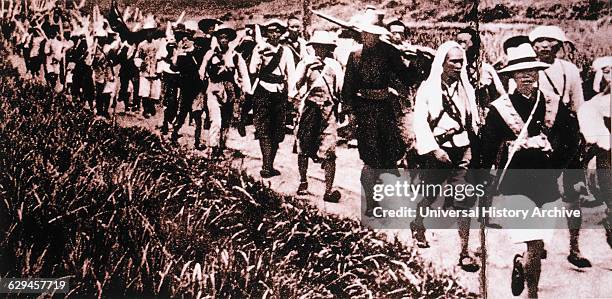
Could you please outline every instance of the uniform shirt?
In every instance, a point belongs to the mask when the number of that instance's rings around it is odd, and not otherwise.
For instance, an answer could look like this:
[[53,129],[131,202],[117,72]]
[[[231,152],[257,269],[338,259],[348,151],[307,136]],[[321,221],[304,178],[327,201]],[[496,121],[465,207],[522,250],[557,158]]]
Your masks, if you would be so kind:
[[572,107],[572,111],[576,113],[580,106],[584,102],[584,98],[582,86],[582,80],[580,76],[580,72],[574,64],[568,61],[560,59],[555,59],[554,63],[548,68],[540,72],[539,81],[540,89],[554,93],[562,97],[563,103],[568,104]]
[[360,49],[351,53],[347,62],[344,82],[342,92],[342,98],[348,106],[352,105],[361,89],[384,90],[394,86],[394,79],[400,79],[404,85],[410,85],[415,78],[411,73],[411,69],[406,66],[398,53],[394,53],[395,49],[381,42],[369,49]]
[[581,132],[588,144],[596,144],[606,150],[610,150],[610,143],[611,133],[610,129],[611,123],[610,100],[611,94],[600,93],[582,105],[579,109],[577,114]]
[[[542,134],[546,135],[552,147],[552,154],[548,155],[537,149],[518,150],[508,168],[515,169],[559,169],[566,168],[569,158],[573,157],[579,142],[577,134],[579,128],[576,119],[572,117],[570,109],[559,101],[557,113],[554,122],[549,129],[545,125],[546,104],[541,93],[541,99],[527,130],[527,137],[533,137]],[[508,126],[495,106],[491,106],[486,118],[484,125],[481,129],[482,139],[482,165],[484,169],[490,169],[493,164],[501,168],[505,165],[508,155],[508,147],[506,142],[516,140],[516,135]],[[536,102],[534,97],[529,99],[516,92],[509,96],[512,106],[524,122],[526,122]]]
[[51,39],[46,42],[44,51],[46,55],[47,61],[46,59],[47,69],[48,73],[54,73],[59,74],[60,70],[60,62],[62,58],[63,54],[64,47],[65,43],[57,39]]
[[137,59],[141,60],[140,71],[140,77],[157,77],[158,75],[157,69],[158,51],[158,44],[154,41],[149,42],[145,40],[138,45],[137,52]]
[[32,38],[32,46],[30,54],[30,58],[38,57],[40,53],[39,54],[41,47],[43,40],[44,42],[44,37],[38,36]]
[[340,63],[334,59],[328,57],[323,60],[323,65],[314,69],[307,69],[306,66],[307,61],[314,59],[309,57],[299,62],[296,68],[295,77],[292,81],[296,84],[292,87],[292,93],[296,93],[302,86],[298,84],[305,85],[307,94],[301,96],[322,106],[326,102],[333,101],[333,98],[341,91],[343,83],[343,73]]
[[[258,84],[263,88],[270,92],[283,92],[286,84],[292,85],[288,82],[295,72],[295,66],[291,50],[282,45],[274,46],[266,42],[264,42],[257,45],[254,49],[249,68],[249,72],[262,76],[259,72],[264,67],[269,64],[272,59],[281,48],[283,48],[283,52],[278,65],[272,72],[271,74],[277,76],[282,76],[284,79],[284,83],[267,82],[261,79]],[[271,54],[264,56],[261,52],[265,49],[271,50]]]
[[294,63],[297,63],[304,58],[307,53],[307,51],[306,40],[301,37],[299,37],[295,40],[291,40],[288,36],[286,37],[285,37],[281,40],[281,44],[286,46],[291,52],[293,55]]
[[201,66],[199,70],[200,79],[209,78],[212,82],[217,83],[222,81],[235,82],[245,91],[251,91],[251,85],[248,70],[245,62],[241,55],[234,50],[230,49],[224,52],[217,46],[213,49],[208,51],[205,55]]
[[[417,93],[413,123],[416,140],[416,148],[419,154],[425,154],[442,147],[461,147],[469,145],[468,129],[475,131],[474,120],[476,110],[475,103],[470,103],[466,89],[460,81],[455,81],[449,87],[442,83],[441,90],[441,97],[438,96],[434,97],[428,92],[421,92]],[[449,133],[452,137],[450,140],[440,144],[436,141],[436,137]],[[469,115],[472,119],[467,119]],[[436,102],[442,100],[442,103]]]
[[114,73],[113,66],[114,62],[112,59],[113,53],[110,53],[118,47],[118,43],[114,42],[113,43],[104,45],[103,46],[97,45],[97,46],[94,52],[94,58],[92,66],[93,71],[96,83],[105,83],[114,81]]

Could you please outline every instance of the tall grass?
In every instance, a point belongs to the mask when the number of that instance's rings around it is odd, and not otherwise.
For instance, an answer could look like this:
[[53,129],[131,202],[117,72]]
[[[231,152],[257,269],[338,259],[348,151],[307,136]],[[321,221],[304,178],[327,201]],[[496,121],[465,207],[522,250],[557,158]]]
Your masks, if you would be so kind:
[[280,298],[305,296],[310,297],[475,297],[463,289],[449,273],[437,270],[420,258],[414,250],[361,227],[358,222],[321,214],[312,206],[288,197],[281,197],[258,182],[223,165],[215,165],[188,152],[167,146],[156,136],[139,128],[123,128],[111,123],[95,120],[76,104],[36,83],[19,79],[3,58],[0,62],[0,236],[0,277],[70,277],[72,287],[67,297],[215,297],[228,298],[269,297]]

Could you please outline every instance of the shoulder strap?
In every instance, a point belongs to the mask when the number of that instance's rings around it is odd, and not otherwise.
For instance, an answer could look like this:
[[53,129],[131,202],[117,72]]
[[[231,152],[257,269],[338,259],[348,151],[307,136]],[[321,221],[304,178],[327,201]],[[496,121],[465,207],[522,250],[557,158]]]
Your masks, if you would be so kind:
[[559,105],[562,99],[559,95],[544,91],[541,91],[544,96],[546,113],[545,112],[545,117],[544,121],[546,126],[549,130],[554,125],[557,113],[558,113]]
[[518,137],[522,129],[525,124],[524,122],[512,104],[509,97],[506,95],[504,95],[499,98],[491,103],[492,106],[494,106],[504,121],[514,134]]
[[277,53],[274,55],[269,63],[261,68],[260,73],[261,74],[265,74],[272,73],[280,64],[281,59],[283,54],[284,46],[281,45]]

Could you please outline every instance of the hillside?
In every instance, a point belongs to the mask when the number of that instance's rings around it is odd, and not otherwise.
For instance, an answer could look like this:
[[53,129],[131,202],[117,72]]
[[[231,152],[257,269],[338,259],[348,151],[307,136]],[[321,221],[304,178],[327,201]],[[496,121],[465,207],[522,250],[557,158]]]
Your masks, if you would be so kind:
[[[500,21],[525,21],[541,19],[589,20],[596,20],[610,14],[610,6],[606,0],[572,1],[565,0],[555,1],[537,0],[533,1],[523,0],[480,0],[477,13],[474,4],[461,0],[381,0],[368,1],[358,0],[311,0],[311,9],[327,11],[339,17],[346,19],[369,4],[374,5],[387,12],[386,19],[400,18],[405,20],[418,21],[433,21],[464,22],[475,21],[477,16],[481,22]],[[178,16],[183,9],[187,12],[188,17],[213,16],[241,24],[272,17],[286,17],[291,14],[302,14],[303,1],[297,0],[280,0],[276,1],[262,0],[137,0],[130,1],[119,0],[120,6],[130,5],[168,17]],[[104,8],[109,6],[110,0],[96,2]]]

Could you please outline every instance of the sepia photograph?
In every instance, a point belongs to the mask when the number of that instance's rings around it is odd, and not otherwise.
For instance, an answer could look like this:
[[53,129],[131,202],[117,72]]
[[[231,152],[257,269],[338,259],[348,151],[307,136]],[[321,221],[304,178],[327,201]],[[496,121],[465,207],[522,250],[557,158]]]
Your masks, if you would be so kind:
[[612,3],[606,0],[0,0],[0,297],[25,298],[612,298],[612,159],[611,142],[612,62]]

